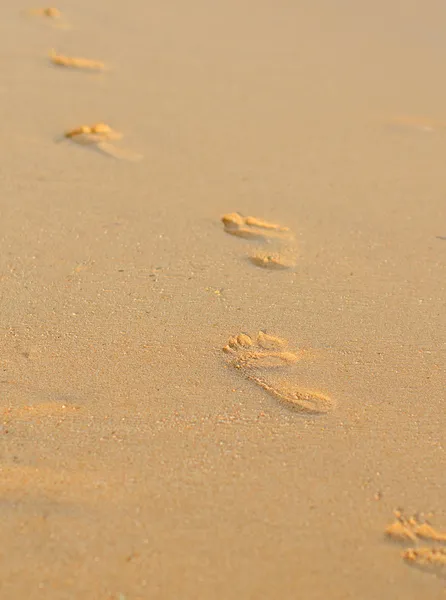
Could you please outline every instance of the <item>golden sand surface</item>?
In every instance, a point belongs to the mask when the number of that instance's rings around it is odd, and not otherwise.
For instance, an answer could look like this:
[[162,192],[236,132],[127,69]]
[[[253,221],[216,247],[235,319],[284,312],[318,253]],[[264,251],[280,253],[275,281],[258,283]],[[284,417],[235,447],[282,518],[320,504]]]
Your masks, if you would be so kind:
[[[446,96],[445,7],[435,0],[422,3],[242,0],[173,2],[62,1],[50,15],[44,6],[8,4],[2,7],[0,105],[2,117],[0,255],[0,484],[1,522],[0,599],[29,600],[229,600],[445,599],[446,263]],[[71,65],[73,57],[101,58],[106,70],[57,68],[47,59],[52,48]]]

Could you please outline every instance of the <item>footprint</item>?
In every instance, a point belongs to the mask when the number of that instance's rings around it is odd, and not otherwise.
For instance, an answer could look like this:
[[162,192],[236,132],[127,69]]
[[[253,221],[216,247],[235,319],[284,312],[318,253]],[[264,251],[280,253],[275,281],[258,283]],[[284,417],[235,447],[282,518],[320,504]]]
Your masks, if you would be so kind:
[[43,23],[44,22],[54,27],[62,29],[69,29],[71,28],[68,22],[65,21],[62,14],[60,10],[54,7],[46,7],[42,8],[28,9],[22,12],[26,17],[37,18],[41,19]]
[[59,54],[53,49],[50,53],[49,57],[52,64],[63,67],[75,69],[80,69],[98,71],[105,71],[107,66],[101,61],[83,58],[73,57],[63,55]]
[[237,369],[249,380],[255,383],[269,394],[290,407],[303,412],[314,414],[322,414],[331,411],[335,406],[335,402],[321,393],[301,388],[285,380],[277,382],[275,375],[283,370],[287,371],[302,358],[302,353],[297,353],[287,350],[288,342],[281,338],[260,331],[254,341],[249,335],[242,333],[229,339],[228,344],[223,348],[224,352],[230,356],[230,364]]
[[225,233],[245,239],[264,243],[262,248],[256,252],[251,253],[247,256],[251,263],[259,267],[272,270],[281,270],[291,268],[295,266],[297,253],[293,234],[288,227],[284,227],[280,225],[268,222],[259,218],[250,216],[244,216],[239,213],[227,213],[222,218]]
[[119,148],[110,142],[119,141],[123,136],[123,134],[113,129],[108,125],[104,123],[97,123],[93,125],[83,125],[65,132],[63,137],[58,136],[57,141],[61,141],[64,139],[68,139],[82,146],[86,146],[112,157],[121,160],[137,161],[141,160],[142,156],[127,149]]
[[416,541],[417,538],[446,543],[446,531],[442,532],[434,528],[428,521],[424,520],[417,516],[405,517],[401,510],[394,511],[395,521],[386,528],[385,532],[388,537],[395,540],[407,540]]
[[[405,517],[401,510],[394,511],[395,521],[385,529],[386,536],[394,541],[408,543],[412,543],[414,547],[406,548],[401,555],[402,559],[409,564],[428,572],[433,573],[439,576],[446,576],[446,531],[439,531],[427,521],[417,516]],[[419,546],[419,540],[429,541],[432,546]]]

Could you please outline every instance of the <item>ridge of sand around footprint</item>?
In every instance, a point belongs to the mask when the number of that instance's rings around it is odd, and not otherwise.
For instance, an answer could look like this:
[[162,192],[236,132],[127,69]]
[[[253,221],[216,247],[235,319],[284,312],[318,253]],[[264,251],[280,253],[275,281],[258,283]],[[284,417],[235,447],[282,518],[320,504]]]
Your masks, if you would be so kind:
[[280,270],[292,268],[296,265],[296,260],[297,250],[295,242],[294,235],[289,228],[263,220],[259,218],[250,216],[244,216],[239,213],[226,213],[221,219],[223,223],[225,232],[231,235],[250,241],[262,242],[262,246],[257,251],[248,253],[248,260],[256,266],[271,270]]
[[301,354],[287,350],[288,344],[287,340],[260,331],[254,340],[249,335],[242,333],[229,339],[228,344],[222,349],[230,358],[230,364],[240,372],[247,379],[253,382],[265,391],[288,407],[309,414],[324,414],[331,411],[335,406],[335,402],[330,398],[319,392],[305,389],[283,378],[278,380],[273,374],[284,370],[287,375],[290,368],[301,359]]

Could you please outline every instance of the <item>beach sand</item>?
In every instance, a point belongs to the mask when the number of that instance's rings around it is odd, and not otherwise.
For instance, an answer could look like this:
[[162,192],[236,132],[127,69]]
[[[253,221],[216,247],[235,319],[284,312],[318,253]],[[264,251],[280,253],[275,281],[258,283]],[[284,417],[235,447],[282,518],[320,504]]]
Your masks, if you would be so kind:
[[[401,559],[403,548],[383,535],[398,506],[409,515],[429,511],[434,524],[446,528],[445,389],[446,208],[444,167],[446,150],[445,7],[439,2],[268,1],[111,2],[60,2],[65,26],[59,27],[11,2],[2,9],[0,106],[2,111],[0,257],[1,301],[1,526],[0,597],[28,600],[249,599],[354,600],[444,598],[445,568],[418,568]],[[234,335],[261,331],[286,339],[299,361],[270,376],[277,384],[311,389],[334,402],[325,414],[307,414],[272,396],[257,382],[270,375],[250,357],[232,360],[222,349]],[[125,135],[115,146],[140,154],[140,161],[116,160],[96,148],[57,139],[65,130],[104,121]],[[224,231],[221,216],[236,212],[279,224],[293,233],[292,244],[239,238]],[[49,64],[49,51],[103,61],[110,70],[98,73],[71,70]],[[258,268],[251,256],[270,250],[295,256],[285,269]]]

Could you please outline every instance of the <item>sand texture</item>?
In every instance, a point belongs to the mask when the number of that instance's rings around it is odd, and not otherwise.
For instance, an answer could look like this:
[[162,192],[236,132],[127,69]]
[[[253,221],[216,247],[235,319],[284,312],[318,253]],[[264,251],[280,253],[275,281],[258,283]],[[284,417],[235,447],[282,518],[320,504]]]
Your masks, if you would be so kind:
[[265,1],[187,2],[62,1],[51,14],[34,5],[7,3],[2,7],[0,105],[2,117],[0,255],[0,501],[1,505],[0,600],[296,600],[445,599],[446,532],[446,77],[445,7],[441,2]]

